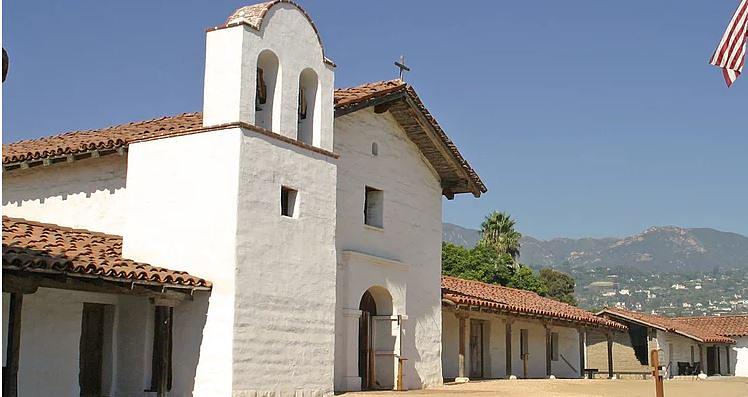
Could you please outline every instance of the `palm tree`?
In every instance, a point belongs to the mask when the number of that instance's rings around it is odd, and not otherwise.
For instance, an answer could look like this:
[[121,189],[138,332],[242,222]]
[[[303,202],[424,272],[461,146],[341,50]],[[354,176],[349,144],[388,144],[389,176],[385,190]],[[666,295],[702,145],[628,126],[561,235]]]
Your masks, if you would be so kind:
[[515,263],[520,254],[520,240],[522,235],[514,229],[515,222],[507,212],[492,211],[485,219],[481,225],[481,243],[488,245],[494,248],[500,255],[505,254],[509,255]]

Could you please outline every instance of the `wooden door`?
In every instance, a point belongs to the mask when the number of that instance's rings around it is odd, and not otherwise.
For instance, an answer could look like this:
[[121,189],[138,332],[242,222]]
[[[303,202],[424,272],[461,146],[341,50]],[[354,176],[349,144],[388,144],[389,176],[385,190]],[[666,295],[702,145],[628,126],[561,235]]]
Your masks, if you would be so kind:
[[374,357],[372,361],[372,371],[375,388],[382,389],[392,389],[396,386],[395,381],[398,369],[398,358],[401,354],[401,320],[399,316],[372,316],[372,349]]
[[483,335],[483,322],[481,321],[472,320],[470,326],[470,378],[483,378]]
[[710,376],[717,374],[716,351],[716,347],[707,347],[706,362],[707,360],[706,374]]
[[359,326],[359,375],[361,378],[361,388],[364,390],[368,390],[372,388],[373,384],[371,374],[371,364],[373,357],[371,350],[371,329],[370,312],[363,311],[360,319]]
[[104,305],[100,304],[84,303],[83,307],[81,329],[81,334],[79,348],[79,375],[80,395],[83,397],[100,397],[102,394],[102,377],[103,355],[104,333]]

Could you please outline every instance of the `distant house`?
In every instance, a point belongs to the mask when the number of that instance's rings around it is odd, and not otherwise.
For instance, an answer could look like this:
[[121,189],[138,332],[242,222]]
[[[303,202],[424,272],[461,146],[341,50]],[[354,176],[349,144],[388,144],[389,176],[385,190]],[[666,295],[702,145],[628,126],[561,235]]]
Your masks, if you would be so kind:
[[519,378],[544,378],[552,375],[558,378],[578,378],[584,376],[585,364],[585,333],[594,332],[610,335],[625,333],[625,327],[618,323],[598,316],[579,308],[540,296],[532,292],[451,277],[442,277],[442,363],[444,378],[460,380],[495,378],[508,378],[513,375]]
[[[628,334],[618,335],[613,348],[613,372],[625,374],[645,374],[651,372],[650,353],[653,349],[661,350],[660,365],[665,367],[665,376],[689,375],[699,373],[710,375],[748,375],[748,316],[720,317],[669,317],[630,311],[618,308],[608,308],[598,313],[598,316],[618,322],[628,327]],[[588,338],[587,350],[588,354],[588,365],[592,367],[607,367],[603,360],[605,347],[599,335],[591,334]]]

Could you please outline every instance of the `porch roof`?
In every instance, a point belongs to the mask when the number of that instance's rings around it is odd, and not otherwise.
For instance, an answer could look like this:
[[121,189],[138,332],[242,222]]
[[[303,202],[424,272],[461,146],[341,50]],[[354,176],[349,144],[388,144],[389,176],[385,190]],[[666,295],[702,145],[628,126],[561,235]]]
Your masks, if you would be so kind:
[[617,330],[626,330],[625,326],[614,321],[599,317],[585,310],[564,303],[540,296],[534,292],[516,289],[448,276],[441,276],[442,298],[459,305],[471,305],[504,312],[530,316],[535,316],[575,323],[586,326],[609,328]]
[[212,288],[209,281],[191,275],[186,272],[157,267],[128,259],[122,257],[122,237],[91,231],[3,216],[2,255],[2,273],[13,272],[17,274],[48,275],[62,275],[84,279],[96,279],[133,284],[185,289],[206,290]]
[[671,318],[650,314],[641,313],[618,308],[607,308],[598,313],[599,316],[610,316],[619,318],[642,325],[668,332],[672,332],[699,342],[706,343],[717,343],[734,344],[735,340],[722,335],[717,334],[714,329],[697,325]]

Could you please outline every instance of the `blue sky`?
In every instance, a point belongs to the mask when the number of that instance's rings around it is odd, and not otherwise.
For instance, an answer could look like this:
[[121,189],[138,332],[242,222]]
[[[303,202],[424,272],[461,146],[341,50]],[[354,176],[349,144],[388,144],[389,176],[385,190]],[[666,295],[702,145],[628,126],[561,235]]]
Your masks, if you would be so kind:
[[[710,227],[748,235],[748,78],[744,76],[728,91],[718,70],[706,64],[738,2],[734,0],[527,1],[337,1],[301,1],[318,25],[328,54],[338,65],[335,84],[340,87],[397,76],[392,61],[404,53],[413,71],[406,77],[490,188],[478,201],[467,194],[444,204],[444,220],[474,228],[491,209],[507,210],[517,219],[520,231],[537,237],[622,236],[655,225]],[[205,28],[220,24],[242,1],[12,1],[3,2],[3,45],[11,55],[11,71],[3,89],[3,142],[9,142],[68,130],[92,128],[201,109]]]

